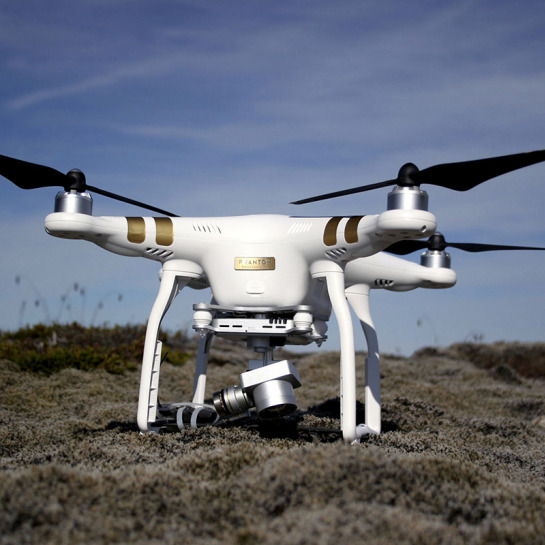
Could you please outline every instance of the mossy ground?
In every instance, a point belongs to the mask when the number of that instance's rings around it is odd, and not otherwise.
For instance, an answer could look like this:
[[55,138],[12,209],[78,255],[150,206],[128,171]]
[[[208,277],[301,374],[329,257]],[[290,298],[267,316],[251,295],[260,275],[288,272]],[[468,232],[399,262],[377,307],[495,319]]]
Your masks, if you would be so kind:
[[[300,411],[283,425],[262,426],[247,422],[162,435],[140,435],[135,424],[139,371],[130,368],[115,375],[100,367],[91,371],[69,367],[47,374],[25,370],[9,359],[0,361],[0,544],[50,543],[255,544],[407,543],[426,544],[542,543],[545,532],[545,382],[540,378],[528,378],[509,365],[509,359],[536,358],[536,345],[480,345],[478,356],[496,365],[473,365],[471,350],[458,347],[422,350],[411,358],[383,357],[382,369],[384,432],[355,446],[344,445],[337,433],[338,353],[326,352],[290,356],[300,371],[303,387],[296,391]],[[236,383],[248,355],[236,345],[224,343],[213,351],[209,372],[209,391]],[[165,401],[187,399],[192,383],[194,355],[182,364],[163,363],[160,397]],[[358,373],[363,381],[364,355],[358,355]]]

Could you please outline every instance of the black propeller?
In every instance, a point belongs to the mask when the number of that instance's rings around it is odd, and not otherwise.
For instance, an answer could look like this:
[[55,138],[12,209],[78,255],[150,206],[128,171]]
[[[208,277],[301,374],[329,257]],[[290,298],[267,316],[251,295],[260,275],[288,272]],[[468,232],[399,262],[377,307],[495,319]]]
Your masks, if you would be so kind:
[[474,243],[465,243],[447,242],[441,233],[436,233],[427,240],[404,240],[394,243],[385,250],[386,252],[398,255],[406,255],[419,250],[444,251],[448,246],[472,253],[480,252],[502,250],[545,250],[545,248],[539,247],[514,246],[506,245],[498,245]]
[[119,201],[146,209],[164,215],[172,217],[178,217],[177,215],[142,202],[131,199],[87,184],[83,172],[75,169],[65,174],[50,167],[32,163],[9,157],[0,155],[0,174],[22,189],[33,189],[47,187],[63,187],[66,191],[73,190],[80,192],[88,190]]
[[402,166],[396,179],[389,180],[382,182],[329,193],[296,201],[291,203],[297,205],[363,192],[393,185],[406,186],[419,186],[424,183],[443,187],[459,191],[466,191],[488,180],[506,173],[534,164],[545,161],[545,150],[529,152],[490,158],[462,162],[439,164],[420,170],[413,163],[408,163]]

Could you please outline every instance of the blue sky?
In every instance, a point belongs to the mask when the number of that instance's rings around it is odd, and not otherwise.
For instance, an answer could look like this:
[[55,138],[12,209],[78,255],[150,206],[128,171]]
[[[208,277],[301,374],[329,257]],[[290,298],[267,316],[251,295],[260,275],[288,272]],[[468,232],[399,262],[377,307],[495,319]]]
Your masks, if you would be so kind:
[[[393,178],[402,164],[411,160],[420,167],[545,148],[545,11],[539,1],[360,1],[52,0],[3,1],[0,5],[0,153],[66,170],[76,167],[85,171],[88,183],[192,217],[260,213],[347,215],[380,213],[386,206],[386,190],[297,207],[287,204],[297,198]],[[116,256],[84,242],[57,240],[44,234],[43,219],[53,208],[55,189],[21,190],[4,180],[0,185],[0,237],[4,251],[0,266],[2,297],[0,328],[7,329],[45,319],[45,304],[52,319],[118,323],[145,322],[158,288],[156,263]],[[459,284],[450,291],[419,290],[409,293],[373,293],[372,308],[383,351],[408,353],[423,345],[444,344],[483,335],[484,340],[542,341],[545,322],[545,252],[470,254],[451,250]],[[538,165],[501,177],[464,194],[428,186],[430,210],[437,215],[440,230],[451,241],[545,246],[545,165]],[[204,292],[187,292],[178,297],[164,323],[170,328],[191,326],[191,304],[209,299]],[[95,196],[96,215],[138,215],[144,211]],[[338,349],[333,323],[327,349]],[[73,290],[76,282],[85,295]]]

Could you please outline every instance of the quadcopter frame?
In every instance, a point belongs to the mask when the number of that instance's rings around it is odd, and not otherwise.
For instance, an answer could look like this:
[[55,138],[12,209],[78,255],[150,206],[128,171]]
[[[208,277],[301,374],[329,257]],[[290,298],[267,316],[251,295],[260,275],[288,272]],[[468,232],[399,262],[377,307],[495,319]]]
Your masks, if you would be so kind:
[[[394,179],[308,198],[291,204],[300,204],[394,186],[388,195],[387,210],[378,215],[304,218],[293,216],[268,215],[215,218],[180,218],[175,214],[87,184],[83,173],[75,169],[65,174],[52,168],[0,155],[0,174],[22,189],[62,186],[64,193],[58,193],[54,212],[44,219],[47,233],[67,239],[85,239],[115,254],[152,259],[162,264],[160,288],[149,318],[144,349],[137,418],[140,431],[157,431],[174,426],[186,426],[186,409],[191,409],[190,425],[215,421],[220,413],[235,414],[254,407],[258,413],[279,415],[294,406],[293,389],[301,385],[297,369],[286,360],[278,362],[273,359],[273,347],[285,343],[306,344],[325,340],[326,322],[332,309],[336,315],[340,336],[340,384],[341,428],[345,442],[357,442],[365,434],[380,433],[380,365],[377,336],[369,310],[370,289],[404,291],[416,288],[446,288],[455,284],[456,276],[450,269],[450,257],[444,250],[448,246],[471,252],[502,250],[541,250],[545,248],[448,242],[436,230],[436,219],[428,211],[428,195],[419,188],[424,183],[463,192],[503,174],[545,161],[545,149],[531,152],[453,163],[438,164],[420,171],[412,162],[403,165]],[[210,305],[196,305],[194,321],[200,335],[192,402],[159,405],[158,394],[161,359],[160,323],[175,297],[186,286],[198,289],[211,286],[214,299]],[[248,345],[261,355],[261,360],[250,360],[249,370],[241,375],[241,385],[221,391],[212,408],[204,403],[209,351],[213,335],[246,338]],[[356,423],[356,374],[354,338],[350,306],[361,323],[368,347],[365,377],[365,423]],[[162,217],[92,217],[92,199],[87,190],[159,213]],[[384,254],[383,250],[403,256],[418,249],[427,249],[418,265]]]

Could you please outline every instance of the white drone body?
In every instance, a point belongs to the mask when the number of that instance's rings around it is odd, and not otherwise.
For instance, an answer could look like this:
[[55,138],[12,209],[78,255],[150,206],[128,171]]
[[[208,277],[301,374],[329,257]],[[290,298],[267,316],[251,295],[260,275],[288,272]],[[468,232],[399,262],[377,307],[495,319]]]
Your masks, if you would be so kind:
[[[381,433],[379,347],[369,308],[369,294],[372,289],[403,291],[420,288],[449,288],[457,281],[444,248],[448,246],[471,252],[498,250],[541,250],[545,248],[467,243],[447,243],[441,233],[435,233],[436,219],[428,210],[428,195],[419,185],[430,184],[464,192],[489,179],[545,160],[545,150],[432,166],[420,171],[412,162],[403,165],[395,179],[313,197],[292,203],[301,204],[395,185],[388,195],[387,210],[377,215],[342,217],[296,217],[272,215],[208,218],[180,218],[170,212],[88,185],[82,172],[75,169],[65,174],[49,167],[0,155],[0,174],[22,189],[62,186],[65,191],[56,195],[55,212],[46,217],[45,228],[51,236],[88,240],[111,252],[131,257],[144,257],[161,263],[159,291],[148,321],[143,358],[137,420],[141,432],[155,432],[213,423],[219,418],[237,418],[254,410],[261,419],[287,415],[297,407],[293,390],[302,385],[298,370],[287,360],[275,361],[273,351],[279,345],[324,343],[331,310],[336,315],[340,336],[340,411],[342,436],[347,443],[357,442],[364,434]],[[212,301],[194,305],[194,328],[200,335],[192,400],[166,404],[158,403],[161,347],[158,335],[162,319],[179,291],[187,286],[194,289],[211,288]],[[205,402],[206,376],[211,342],[214,336],[243,341],[259,355],[251,360],[238,385],[229,386],[214,394],[212,404]],[[354,337],[350,306],[361,323],[369,349],[365,369],[365,423],[356,423],[356,375]],[[89,191],[160,213],[160,217],[93,217]],[[418,249],[427,249],[418,265],[382,252],[405,255]]]
[[[205,408],[205,383],[210,340],[213,335],[242,339],[263,356],[250,362],[249,376],[241,376],[242,388],[225,390],[221,399],[227,417],[256,406],[260,416],[274,416],[294,407],[292,388],[300,385],[299,374],[289,361],[277,362],[272,357],[272,348],[286,343],[306,344],[325,341],[326,323],[333,307],[339,326],[341,350],[341,429],[345,441],[354,442],[367,433],[380,433],[380,386],[378,348],[368,304],[369,289],[409,290],[418,287],[451,287],[456,281],[455,273],[447,268],[427,268],[380,252],[396,241],[431,236],[436,228],[436,218],[429,211],[396,209],[377,215],[338,218],[296,217],[273,215],[207,218],[127,217],[98,217],[70,210],[65,201],[63,207],[69,211],[50,214],[45,221],[46,231],[53,236],[91,241],[105,249],[121,255],[148,258],[162,263],[160,289],[149,319],[144,352],[138,411],[138,425],[142,431],[157,431],[165,425],[158,399],[161,346],[158,336],[161,321],[175,296],[183,287],[204,288],[210,286],[213,298],[211,304],[195,305],[195,328],[202,334],[191,403],[175,404],[178,427],[184,427],[183,411],[192,408],[192,425],[197,424],[199,411]],[[353,327],[348,302],[362,323],[369,350],[366,369],[366,422],[358,425],[356,421],[356,377]],[[71,195],[60,194],[68,203]]]

